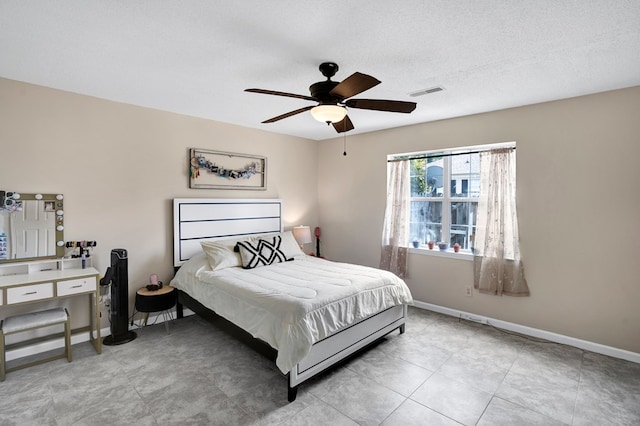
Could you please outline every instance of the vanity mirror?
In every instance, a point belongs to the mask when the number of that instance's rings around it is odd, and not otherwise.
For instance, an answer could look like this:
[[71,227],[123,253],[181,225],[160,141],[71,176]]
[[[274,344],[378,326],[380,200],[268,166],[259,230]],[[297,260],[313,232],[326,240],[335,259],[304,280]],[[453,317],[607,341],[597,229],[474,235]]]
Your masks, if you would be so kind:
[[0,263],[45,258],[63,257],[65,252],[64,233],[64,210],[62,194],[29,194],[6,191],[0,191]]

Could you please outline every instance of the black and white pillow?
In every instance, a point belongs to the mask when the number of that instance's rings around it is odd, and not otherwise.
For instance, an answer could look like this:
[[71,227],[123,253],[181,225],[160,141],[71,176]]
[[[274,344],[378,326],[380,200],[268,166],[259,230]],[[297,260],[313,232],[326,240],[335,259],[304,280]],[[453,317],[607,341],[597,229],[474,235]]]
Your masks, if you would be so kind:
[[238,242],[236,246],[240,254],[242,261],[242,266],[245,270],[254,268],[292,260],[292,258],[288,258],[280,248],[282,240],[280,236],[275,236],[270,240],[261,239],[254,241],[244,241]]

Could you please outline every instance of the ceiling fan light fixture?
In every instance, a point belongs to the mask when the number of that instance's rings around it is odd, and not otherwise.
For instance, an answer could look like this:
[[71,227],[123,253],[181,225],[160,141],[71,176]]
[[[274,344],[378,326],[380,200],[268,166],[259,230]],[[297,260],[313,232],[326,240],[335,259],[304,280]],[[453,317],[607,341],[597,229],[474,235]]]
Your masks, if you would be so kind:
[[326,123],[336,123],[342,121],[347,114],[346,108],[341,106],[335,105],[318,105],[310,110],[312,117],[318,121]]

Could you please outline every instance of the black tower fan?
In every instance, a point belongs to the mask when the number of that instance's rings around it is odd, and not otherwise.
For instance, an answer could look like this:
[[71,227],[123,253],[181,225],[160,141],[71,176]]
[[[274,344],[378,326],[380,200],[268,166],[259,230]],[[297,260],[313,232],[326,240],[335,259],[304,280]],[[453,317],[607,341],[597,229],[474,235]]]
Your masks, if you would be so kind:
[[100,282],[100,285],[107,285],[111,284],[110,331],[111,334],[103,339],[103,343],[110,346],[122,344],[132,341],[137,337],[136,333],[128,330],[128,266],[127,253],[126,249],[113,249],[111,252],[111,265],[107,270],[104,277]]

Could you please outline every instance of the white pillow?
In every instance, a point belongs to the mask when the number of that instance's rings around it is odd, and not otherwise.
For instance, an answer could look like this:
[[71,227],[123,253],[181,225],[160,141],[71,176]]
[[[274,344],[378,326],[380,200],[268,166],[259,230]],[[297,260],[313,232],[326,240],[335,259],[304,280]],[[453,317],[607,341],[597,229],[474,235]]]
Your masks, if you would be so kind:
[[282,239],[280,248],[283,251],[287,258],[294,258],[298,257],[305,256],[305,253],[301,250],[300,246],[295,239],[291,231],[286,231],[279,234]]
[[242,260],[240,255],[238,252],[234,252],[235,245],[240,241],[249,241],[252,239],[245,237],[240,238],[217,240],[211,240],[201,241],[200,243],[204,252],[207,256],[211,269],[215,271],[231,267],[242,267]]
[[281,236],[281,244],[280,248],[287,258],[298,258],[306,256],[295,239],[293,235],[292,231],[283,231],[285,232],[277,233],[259,234],[255,236],[251,239],[252,242],[259,239],[269,239],[275,236]]

